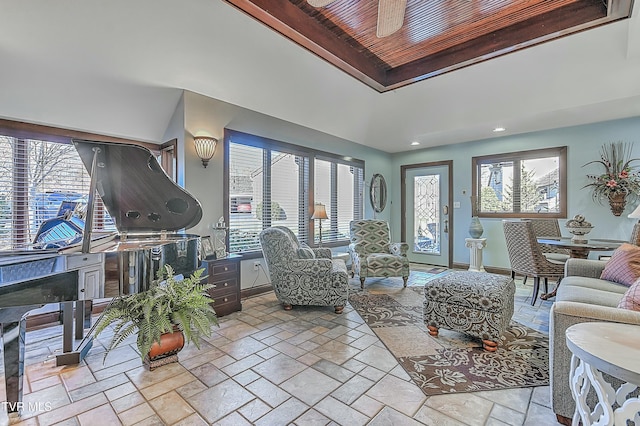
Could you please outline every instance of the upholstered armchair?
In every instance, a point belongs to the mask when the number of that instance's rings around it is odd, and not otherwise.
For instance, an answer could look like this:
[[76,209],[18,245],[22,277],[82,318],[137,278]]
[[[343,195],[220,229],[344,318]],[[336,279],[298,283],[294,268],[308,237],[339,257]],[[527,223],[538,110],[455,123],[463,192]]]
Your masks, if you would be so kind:
[[348,276],[344,260],[331,259],[331,250],[326,248],[312,249],[301,245],[291,230],[285,227],[271,227],[262,231],[259,237],[264,257],[266,261],[274,291],[278,299],[283,305],[285,310],[291,310],[293,305],[303,305],[334,306],[336,313],[341,314],[348,299]]
[[349,250],[352,260],[352,276],[358,274],[363,289],[366,277],[393,277],[402,276],[406,288],[409,273],[409,261],[406,254],[408,250],[408,243],[391,243],[388,222],[379,220],[355,220],[350,222],[350,241]]

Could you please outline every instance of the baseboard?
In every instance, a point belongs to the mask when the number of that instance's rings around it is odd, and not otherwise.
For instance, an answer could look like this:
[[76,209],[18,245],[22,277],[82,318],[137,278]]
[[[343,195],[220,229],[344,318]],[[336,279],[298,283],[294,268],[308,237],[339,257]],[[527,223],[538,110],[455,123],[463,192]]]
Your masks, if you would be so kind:
[[[26,330],[33,330],[53,325],[61,324],[61,317],[62,319],[61,311],[57,310],[55,311],[32,315],[27,316]],[[97,302],[93,304],[92,314],[101,314],[109,303],[107,299],[106,301]]]
[[267,284],[265,285],[261,285],[256,287],[252,287],[247,289],[242,289],[241,292],[241,299],[244,299],[253,296],[269,292],[269,291],[273,291],[273,288],[271,284]]
[[[503,268],[484,265],[485,271],[489,273],[499,274],[502,275],[510,275],[512,270]],[[469,268],[469,264],[459,263],[453,263],[453,266],[452,264],[453,269],[459,269],[466,270]]]
[[42,326],[46,326],[54,324],[61,324],[61,316],[60,311],[55,311],[29,316],[28,315],[26,324],[27,330],[31,330],[41,328]]

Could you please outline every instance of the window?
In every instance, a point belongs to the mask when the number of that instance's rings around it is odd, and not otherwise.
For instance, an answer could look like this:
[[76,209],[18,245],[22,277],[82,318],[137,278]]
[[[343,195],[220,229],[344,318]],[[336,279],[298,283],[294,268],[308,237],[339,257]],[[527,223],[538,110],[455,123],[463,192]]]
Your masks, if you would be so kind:
[[[0,170],[0,250],[25,249],[32,243],[40,226],[44,221],[60,215],[66,210],[82,209],[87,203],[90,178],[76,151],[72,145],[36,140],[14,138],[0,135],[0,156],[13,161],[3,161]],[[96,227],[100,229],[114,228],[104,209],[96,209]],[[77,230],[61,229],[60,236],[72,239],[77,237]],[[46,240],[51,244],[56,244],[54,240]],[[64,245],[64,241],[56,243]]]
[[559,147],[545,149],[476,157],[472,159],[474,193],[472,206],[474,213],[482,217],[519,217],[523,218],[540,217],[566,217],[566,147]]
[[320,202],[325,204],[329,219],[323,222],[323,243],[339,245],[344,245],[349,237],[349,221],[363,216],[363,182],[364,162],[357,160],[346,159],[322,152],[269,139],[233,131],[225,130],[225,213],[229,227],[229,252],[234,253],[260,252],[259,233],[269,226],[285,226],[292,230],[299,240],[311,245],[319,243],[318,221],[310,221],[313,203]]
[[[343,241],[349,238],[349,222],[355,218],[362,218],[362,203],[353,202],[357,199],[361,199],[363,175],[363,169],[345,164],[340,164],[330,160],[315,159],[315,201],[324,204],[329,218],[329,225],[323,222],[323,243],[334,241]],[[319,244],[319,220],[314,225],[314,242]]]
[[[109,138],[50,127],[0,120],[0,214],[0,250],[23,250],[32,246],[39,248],[50,248],[78,242],[81,237],[84,224],[81,215],[86,208],[90,182],[90,178],[76,150],[70,142],[72,137],[87,138],[98,140],[114,140]],[[93,223],[95,231],[114,231],[116,227],[98,196],[96,197]],[[53,227],[46,233],[37,234],[43,221],[77,210],[70,223]],[[33,245],[35,235],[39,236],[38,244]],[[118,139],[119,142],[134,142]]]

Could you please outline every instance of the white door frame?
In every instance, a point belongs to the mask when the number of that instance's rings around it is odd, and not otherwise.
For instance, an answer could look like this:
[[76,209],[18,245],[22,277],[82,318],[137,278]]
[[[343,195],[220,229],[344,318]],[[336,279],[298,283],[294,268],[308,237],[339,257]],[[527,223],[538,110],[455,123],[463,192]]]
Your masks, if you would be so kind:
[[449,185],[447,197],[447,203],[449,210],[449,224],[448,222],[449,232],[447,233],[448,239],[448,268],[453,268],[453,249],[454,221],[453,196],[453,160],[440,161],[425,163],[405,165],[401,165],[401,241],[407,241],[407,222],[406,218],[407,210],[406,176],[408,170],[412,169],[442,166],[446,167],[448,171],[448,177]]

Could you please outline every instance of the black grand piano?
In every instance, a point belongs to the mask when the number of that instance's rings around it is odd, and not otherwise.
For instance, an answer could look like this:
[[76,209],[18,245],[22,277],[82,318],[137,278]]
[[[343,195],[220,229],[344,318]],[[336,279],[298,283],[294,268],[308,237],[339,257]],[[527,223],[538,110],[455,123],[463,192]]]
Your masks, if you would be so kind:
[[[167,176],[149,150],[138,145],[107,143],[74,139],[74,145],[91,177],[82,242],[55,249],[0,252],[0,327],[2,332],[7,408],[10,413],[19,411],[22,397],[26,319],[28,312],[49,303],[61,302],[63,309],[63,352],[55,358],[57,365],[79,363],[91,346],[91,338],[83,338],[86,301],[96,298],[106,298],[146,291],[165,263],[171,265],[177,274],[189,275],[199,267],[200,237],[177,232],[195,226],[202,217],[202,208],[196,199]],[[118,228],[118,233],[99,234],[92,232],[96,192]]]

